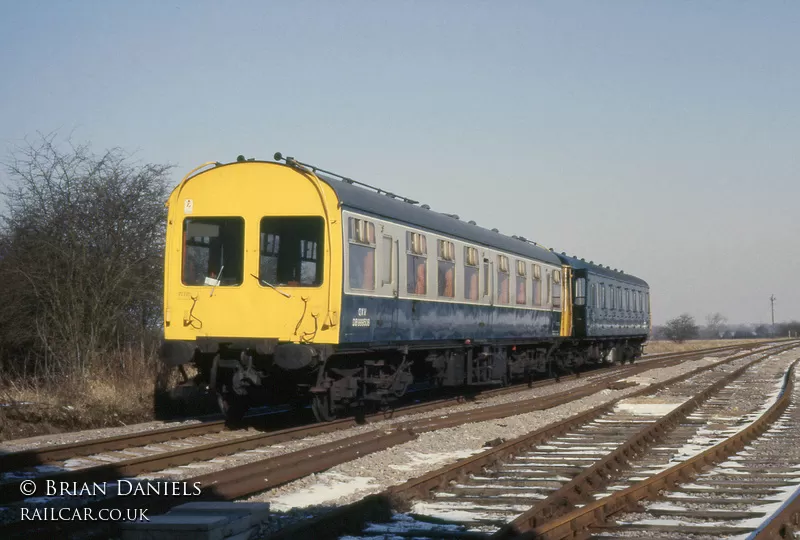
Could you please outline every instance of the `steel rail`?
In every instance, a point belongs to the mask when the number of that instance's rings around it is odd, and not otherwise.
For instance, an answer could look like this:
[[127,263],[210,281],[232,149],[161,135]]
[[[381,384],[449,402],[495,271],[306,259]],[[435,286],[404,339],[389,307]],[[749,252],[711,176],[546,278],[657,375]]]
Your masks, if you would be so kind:
[[[105,452],[121,450],[179,439],[219,432],[225,429],[224,421],[213,421],[196,424],[170,427],[135,433],[50,446],[36,449],[0,454],[0,472],[9,472],[29,467]],[[270,439],[260,439],[264,445],[350,428],[360,423],[353,417],[330,422],[294,427],[268,432]],[[618,366],[613,372],[623,376],[633,369],[638,370],[644,367],[651,369],[668,361],[685,361],[732,349],[751,349],[765,344],[760,343],[721,347],[677,353],[667,353],[660,356],[648,358],[632,366]],[[364,422],[377,421],[430,411],[464,402],[464,395],[405,406],[391,411],[372,414],[365,417]],[[551,379],[537,381],[532,385],[521,384],[499,389],[486,390],[474,395],[483,398],[523,391],[531,387],[538,388],[557,384]],[[234,452],[254,448],[247,443],[266,434],[252,437],[245,437],[241,441],[229,441]],[[179,463],[173,461],[169,467]],[[235,446],[238,442],[243,446]]]
[[740,377],[749,369],[768,358],[764,356],[733,371],[685,401],[678,407],[651,424],[643,428],[543,500],[537,503],[491,536],[493,540],[503,540],[517,536],[522,531],[531,530],[542,524],[574,509],[576,504],[585,502],[591,493],[605,487],[617,476],[619,471],[629,468],[631,462],[636,456],[646,452],[647,448],[656,443],[688,417],[703,403]]
[[651,477],[636,483],[625,489],[581,507],[535,528],[526,529],[524,523],[519,525],[515,538],[530,540],[552,540],[577,537],[586,534],[589,528],[604,523],[608,517],[618,512],[630,509],[635,509],[642,500],[655,498],[661,490],[672,487],[678,483],[689,479],[706,467],[722,462],[759,436],[776,420],[789,404],[794,385],[793,376],[798,359],[794,361],[786,374],[780,395],[772,405],[756,420],[732,436],[693,457]]
[[[208,475],[188,479],[187,482],[201,481],[205,487],[204,497],[227,499],[261,491],[358,457],[363,453],[377,451],[380,447],[369,440],[380,436],[373,432],[357,436],[345,438],[335,442],[264,460],[224,470]],[[463,412],[462,423],[512,415],[543,408],[544,404],[549,402],[551,406],[576,399],[577,391],[566,391],[553,395],[531,400],[524,405],[520,402],[483,408],[495,410],[490,414],[473,415],[474,411]],[[440,428],[424,418],[417,427],[411,424],[400,427],[396,432],[383,436],[394,442],[385,447],[397,444],[398,438],[414,436],[409,427],[419,432]],[[181,501],[172,500],[138,501],[141,507],[147,507],[155,510],[167,509]],[[24,524],[17,522],[0,526],[4,537],[27,530]],[[735,360],[736,356],[708,366],[702,366],[684,375],[664,382],[676,382],[697,372]],[[312,458],[315,452],[328,447],[343,449],[352,446],[352,450],[327,453],[324,458]],[[606,381],[620,377],[618,369],[593,383],[598,390]],[[97,510],[108,507],[110,498],[86,505]],[[645,365],[629,366],[628,371],[645,371],[655,367],[651,362]],[[650,392],[665,383],[660,383],[643,389],[629,396]],[[285,465],[294,459],[306,463],[305,468]],[[126,498],[124,505],[128,507],[137,502],[137,498]],[[60,531],[72,528],[77,525],[61,526],[50,524]],[[98,475],[97,479],[109,480],[108,476]],[[103,468],[105,472],[113,468],[116,464]],[[215,479],[229,477],[230,482]],[[276,467],[276,462],[283,462],[284,466]],[[742,357],[753,353],[744,353]]]
[[[114,480],[215,458],[320,433],[316,428],[300,427],[273,433],[260,433],[231,440],[214,442],[111,463],[71,470],[60,471],[35,477],[38,485],[44,485],[48,482],[66,482],[79,484]],[[502,404],[450,414],[445,417],[434,417],[394,425],[391,429],[405,429],[420,433],[475,422],[500,418],[554,407],[606,389],[618,375],[614,373],[604,375],[580,388],[506,404]],[[7,504],[22,499],[20,486],[30,478],[20,478],[0,484],[0,504]],[[319,427],[332,429],[334,424],[320,424]],[[358,440],[351,437],[342,440]],[[345,422],[344,427],[351,426]]]
[[388,508],[405,508],[411,499],[429,498],[433,491],[444,488],[451,482],[495,465],[507,456],[516,454],[539,443],[565,433],[577,426],[591,421],[612,410],[618,401],[651,393],[694,376],[700,373],[754,354],[762,354],[763,358],[796,347],[796,343],[776,345],[758,353],[744,353],[707,366],[701,366],[683,374],[652,385],[527,434],[455,463],[388,489],[381,493],[342,507],[311,520],[285,528],[269,536],[269,540],[308,540],[334,538],[339,534],[361,532],[355,525],[364,521],[357,516],[377,516],[388,517]]

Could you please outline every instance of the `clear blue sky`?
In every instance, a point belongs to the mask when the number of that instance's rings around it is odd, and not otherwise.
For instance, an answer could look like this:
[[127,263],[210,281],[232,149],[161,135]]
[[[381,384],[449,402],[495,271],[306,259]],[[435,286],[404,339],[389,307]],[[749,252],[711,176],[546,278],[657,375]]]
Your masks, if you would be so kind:
[[56,130],[100,149],[120,145],[141,160],[177,164],[174,181],[202,161],[233,161],[238,154],[266,159],[278,151],[389,189],[508,234],[520,234],[561,250],[634,273],[650,283],[656,324],[687,310],[700,320],[718,310],[735,322],[769,321],[769,295],[776,294],[776,320],[800,319],[800,2],[582,2],[486,1],[106,2],[0,1],[0,155],[27,136]]

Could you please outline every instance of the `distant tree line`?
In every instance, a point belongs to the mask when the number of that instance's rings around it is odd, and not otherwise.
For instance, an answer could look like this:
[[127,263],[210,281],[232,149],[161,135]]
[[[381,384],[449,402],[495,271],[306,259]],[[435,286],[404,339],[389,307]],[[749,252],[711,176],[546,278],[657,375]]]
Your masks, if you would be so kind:
[[121,350],[137,349],[142,357],[152,356],[160,330],[165,214],[164,204],[169,192],[168,165],[135,163],[118,147],[95,155],[87,145],[58,144],[55,135],[47,135],[14,150],[4,164],[7,173],[2,192],[5,207],[0,217],[0,360],[5,376],[14,373],[54,380],[73,375],[86,376],[94,366],[114,368]]
[[699,326],[692,315],[685,313],[668,321],[662,326],[653,326],[651,338],[680,342],[692,339],[739,339],[785,337],[791,332],[792,335],[800,335],[800,321],[783,322],[775,324],[774,331],[771,325],[763,324],[741,324],[733,325],[727,324],[727,318],[719,313],[713,313],[706,316],[706,326]]

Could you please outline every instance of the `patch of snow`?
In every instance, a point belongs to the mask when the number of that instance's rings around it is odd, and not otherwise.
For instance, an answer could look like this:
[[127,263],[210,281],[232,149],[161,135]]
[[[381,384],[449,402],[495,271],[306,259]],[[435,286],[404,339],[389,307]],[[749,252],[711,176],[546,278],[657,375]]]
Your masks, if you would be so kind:
[[450,452],[431,453],[415,452],[408,452],[407,455],[409,459],[406,463],[389,465],[392,469],[400,471],[412,471],[417,469],[422,465],[437,465],[456,461],[467,458],[475,454],[482,452],[485,448],[480,449],[466,450],[461,450]]
[[656,416],[661,417],[671,412],[682,405],[682,402],[676,403],[631,403],[622,401],[616,405],[615,410],[630,412],[642,416]]
[[293,508],[302,508],[321,504],[373,487],[373,477],[347,477],[343,475],[334,473],[323,473],[316,476],[321,481],[303,490],[277,497],[271,501],[271,509],[278,511],[287,511]]

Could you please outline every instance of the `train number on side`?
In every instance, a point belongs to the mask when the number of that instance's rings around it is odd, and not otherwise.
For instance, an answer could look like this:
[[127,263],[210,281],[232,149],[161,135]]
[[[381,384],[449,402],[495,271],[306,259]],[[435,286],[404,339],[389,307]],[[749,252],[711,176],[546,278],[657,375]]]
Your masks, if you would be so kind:
[[352,327],[370,327],[370,318],[367,317],[367,308],[358,308],[358,317],[352,319]]

